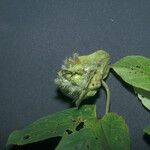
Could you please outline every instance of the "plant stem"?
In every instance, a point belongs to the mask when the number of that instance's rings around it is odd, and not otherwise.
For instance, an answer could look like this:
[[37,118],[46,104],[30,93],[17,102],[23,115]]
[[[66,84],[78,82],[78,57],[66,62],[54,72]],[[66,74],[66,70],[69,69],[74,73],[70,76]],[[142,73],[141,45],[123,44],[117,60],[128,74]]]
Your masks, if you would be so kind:
[[79,98],[76,102],[77,103],[75,103],[78,108],[79,108],[80,103],[83,101],[83,97],[85,96],[86,92],[87,91],[83,90]]
[[106,115],[109,111],[110,105],[110,92],[109,88],[107,84],[104,80],[102,80],[102,84],[104,88],[106,91],[106,106],[105,113]]

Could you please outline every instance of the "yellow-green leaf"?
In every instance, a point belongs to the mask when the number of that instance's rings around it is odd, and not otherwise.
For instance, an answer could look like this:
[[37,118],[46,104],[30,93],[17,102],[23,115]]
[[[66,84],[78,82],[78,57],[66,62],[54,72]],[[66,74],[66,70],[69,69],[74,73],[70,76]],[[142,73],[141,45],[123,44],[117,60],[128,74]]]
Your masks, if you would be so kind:
[[135,87],[143,89],[147,91],[150,91],[150,59],[142,56],[126,56],[118,61],[114,64],[112,66],[113,70],[126,82],[130,84]]
[[150,110],[150,91],[146,91],[142,89],[136,88],[134,88],[135,92],[140,100],[141,100],[141,102],[143,105],[144,106],[148,109]]

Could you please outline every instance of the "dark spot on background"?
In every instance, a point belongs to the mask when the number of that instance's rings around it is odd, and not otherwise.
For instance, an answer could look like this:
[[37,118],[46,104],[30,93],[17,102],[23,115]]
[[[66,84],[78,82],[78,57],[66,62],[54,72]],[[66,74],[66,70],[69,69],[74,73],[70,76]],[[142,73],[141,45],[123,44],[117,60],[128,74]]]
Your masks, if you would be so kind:
[[146,134],[144,134],[143,137],[144,141],[150,146],[150,135]]
[[60,141],[62,137],[56,137],[52,138],[42,141],[30,144],[29,144],[22,146],[10,145],[8,148],[7,146],[7,150],[55,150],[56,147]]

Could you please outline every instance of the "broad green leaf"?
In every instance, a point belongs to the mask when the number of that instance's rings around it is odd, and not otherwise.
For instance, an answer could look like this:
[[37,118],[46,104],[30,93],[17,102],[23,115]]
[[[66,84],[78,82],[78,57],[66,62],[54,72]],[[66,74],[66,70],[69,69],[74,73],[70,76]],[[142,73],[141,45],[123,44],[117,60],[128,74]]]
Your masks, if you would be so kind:
[[93,105],[87,106],[89,105],[85,106],[82,106],[80,109],[76,108],[67,109],[67,110],[50,115],[44,117],[34,122],[28,126],[23,129],[24,130],[15,131],[11,133],[8,139],[7,145],[11,144],[18,145],[23,145],[40,141],[50,138],[60,136],[62,136],[66,130],[73,132],[77,129],[76,128],[80,122],[83,122],[89,118],[95,118],[96,114],[95,106]]
[[118,61],[114,64],[112,66],[113,70],[126,82],[130,84],[135,87],[143,89],[147,91],[150,91],[150,59],[142,56],[126,56]]
[[130,150],[130,141],[128,128],[123,119],[116,114],[110,112],[101,119],[96,119],[96,111],[94,105],[86,105],[88,106],[83,106],[79,109],[73,108],[57,113],[44,117],[34,122],[22,130],[18,131],[14,131],[9,137],[7,144],[22,145],[32,143],[54,137],[61,136],[63,137],[58,146],[57,149],[73,150],[77,149],[78,150],[84,149],[95,150]]
[[67,134],[65,133],[56,150],[129,150],[130,148],[130,141],[129,132],[128,128],[123,119],[123,118],[114,113],[108,113],[108,114],[104,116],[101,120],[95,119],[89,119],[88,121],[84,122],[84,128],[71,134]]
[[148,109],[150,110],[150,92],[148,91],[142,90],[144,89],[134,88],[135,92],[138,96],[138,97],[141,101],[144,106]]
[[148,125],[144,130],[145,133],[149,135],[150,135],[150,125]]

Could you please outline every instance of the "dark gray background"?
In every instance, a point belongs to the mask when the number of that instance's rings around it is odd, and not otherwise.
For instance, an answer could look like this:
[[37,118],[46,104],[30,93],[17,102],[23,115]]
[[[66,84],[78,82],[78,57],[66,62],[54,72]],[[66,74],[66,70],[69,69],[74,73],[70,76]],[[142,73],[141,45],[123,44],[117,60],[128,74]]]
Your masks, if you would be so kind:
[[[54,79],[64,59],[68,56],[72,55],[73,52],[78,52],[81,54],[86,54],[94,52],[97,49],[103,49],[110,53],[112,63],[124,56],[128,55],[137,54],[150,57],[150,0],[119,1],[95,0],[40,0],[1,0],[0,3],[0,149],[4,149],[8,136],[14,129],[20,129],[22,128],[31,122],[46,114],[60,111],[69,107],[70,105],[62,100],[62,96],[58,96],[54,83]],[[128,89],[123,87],[122,84],[114,75],[110,74],[108,81],[111,91],[111,111],[118,113],[124,117],[129,127],[132,141],[132,148],[135,150],[148,150],[150,147],[143,135],[143,129],[150,121],[150,113],[144,109],[138,99]],[[100,113],[104,112],[105,93],[101,90],[100,95],[97,101],[97,108]]]

